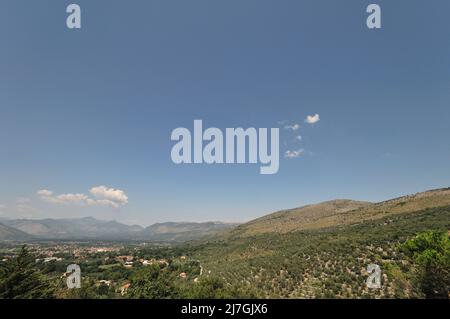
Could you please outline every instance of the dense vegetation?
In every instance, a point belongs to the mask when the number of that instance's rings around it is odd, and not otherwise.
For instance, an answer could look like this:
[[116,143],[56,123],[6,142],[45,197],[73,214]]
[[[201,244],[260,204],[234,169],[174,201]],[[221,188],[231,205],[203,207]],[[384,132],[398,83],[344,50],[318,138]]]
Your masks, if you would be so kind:
[[0,273],[0,298],[9,299],[24,299],[47,298],[52,298],[54,290],[50,281],[43,275],[41,271],[36,268],[34,258],[29,253],[24,245],[17,257],[10,262],[1,264]]
[[[439,274],[439,278],[430,278],[435,286],[443,286],[448,297],[448,274],[450,267],[448,259],[448,237],[447,232],[450,228],[450,206],[428,209],[414,213],[399,214],[355,225],[282,234],[265,234],[247,237],[235,237],[208,243],[195,247],[194,257],[200,259],[206,272],[221,278],[228,284],[256,288],[259,297],[286,298],[407,298],[433,297],[419,287],[417,280],[417,267],[428,267],[417,254],[413,256],[400,245],[421,232],[432,230],[440,234],[447,239],[434,244],[444,246],[440,250],[444,256],[437,254],[430,256],[436,258],[440,272],[431,271]],[[382,289],[369,290],[364,283],[368,276],[366,269],[371,262],[380,265],[382,272]],[[429,255],[427,251],[423,255]]]
[[416,237],[407,241],[402,247],[406,255],[412,260],[416,267],[414,270],[414,279],[419,288],[427,298],[448,298],[450,290],[450,243],[449,236],[444,233],[429,231],[420,234]]
[[[101,252],[78,257],[71,253],[54,255],[63,259],[44,263],[35,261],[36,255],[24,247],[17,247],[17,257],[0,262],[0,298],[239,298],[243,297],[270,298],[448,298],[450,283],[450,244],[448,232],[450,228],[450,205],[409,213],[398,214],[357,224],[285,233],[260,234],[252,236],[233,235],[212,240],[171,247],[126,245],[118,252]],[[82,271],[82,289],[67,289],[64,274],[69,263],[80,264]],[[371,262],[381,266],[382,278],[380,289],[369,289],[365,283],[368,276],[366,269]],[[130,268],[118,258],[128,254],[135,262]],[[147,265],[142,264],[139,260],[152,261]],[[0,250],[0,258],[6,254]]]

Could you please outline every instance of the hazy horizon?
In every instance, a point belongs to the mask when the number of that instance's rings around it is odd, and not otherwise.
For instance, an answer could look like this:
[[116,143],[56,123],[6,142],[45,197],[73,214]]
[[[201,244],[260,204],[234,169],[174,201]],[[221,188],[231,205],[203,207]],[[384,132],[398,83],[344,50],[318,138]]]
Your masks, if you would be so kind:
[[[337,200],[348,200],[366,202],[374,203],[378,203],[401,197],[424,192],[432,191],[449,187],[444,187],[442,188],[430,189],[416,192],[409,194],[403,194],[399,196],[387,198],[382,200],[376,201],[369,201],[361,199],[340,198],[330,199],[318,202],[311,203],[307,203],[301,206],[280,208],[274,211],[268,212],[263,213],[263,214],[250,219],[244,220],[229,221],[225,220],[164,220],[156,221],[150,224],[139,224],[141,223],[132,224],[118,220],[114,219],[108,219],[96,218],[92,216],[88,215],[84,216],[78,216],[70,217],[70,216],[59,218],[43,217],[37,218],[17,218],[20,219],[38,220],[47,219],[74,219],[93,218],[97,220],[104,221],[115,221],[130,226],[140,226],[144,228],[153,225],[157,224],[170,223],[204,223],[213,222],[229,224],[241,224],[249,222],[253,220],[264,216],[270,214],[280,211],[298,208],[305,206],[313,205],[318,204],[325,202]],[[0,220],[3,219],[9,220],[18,219],[13,217],[0,217]]]

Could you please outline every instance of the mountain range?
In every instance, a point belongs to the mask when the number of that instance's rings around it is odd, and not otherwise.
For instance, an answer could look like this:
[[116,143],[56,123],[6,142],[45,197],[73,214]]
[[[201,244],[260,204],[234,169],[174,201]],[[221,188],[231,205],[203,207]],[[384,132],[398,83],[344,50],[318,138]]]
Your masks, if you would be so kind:
[[195,239],[214,234],[236,225],[218,222],[193,223],[189,222],[176,222],[160,223],[152,225],[146,228],[136,225],[127,225],[114,221],[104,221],[89,217],[75,219],[14,219],[10,220],[4,219],[0,221],[0,240],[28,240],[33,239],[40,240],[73,240],[77,239],[84,240],[124,240],[161,241],[165,242],[176,241],[183,241]]
[[194,223],[190,222],[170,222],[154,224],[145,228],[135,225],[127,225],[114,221],[104,221],[89,217],[74,219],[42,219],[38,220],[24,219],[0,220],[0,240],[24,240],[37,239],[72,240],[76,239],[95,240],[131,240],[165,242],[178,242],[215,237],[225,239],[242,238],[273,233],[286,233],[305,230],[315,230],[333,227],[340,227],[354,225],[395,215],[437,207],[442,207],[450,205],[450,188],[444,188],[401,197],[382,202],[376,203],[343,199],[333,200],[281,211],[270,214],[240,225],[236,224],[217,222]]

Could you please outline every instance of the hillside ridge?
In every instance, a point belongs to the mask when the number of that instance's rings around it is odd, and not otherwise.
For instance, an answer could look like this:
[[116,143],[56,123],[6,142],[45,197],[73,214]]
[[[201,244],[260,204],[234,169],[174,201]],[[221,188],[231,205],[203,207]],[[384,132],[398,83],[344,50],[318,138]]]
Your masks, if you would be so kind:
[[282,210],[257,218],[225,232],[221,235],[225,237],[232,236],[244,237],[268,233],[286,233],[296,231],[317,229],[347,225],[357,224],[367,221],[403,213],[414,212],[429,208],[446,206],[450,204],[450,188],[439,188],[402,196],[376,203],[343,199],[330,200],[315,204],[306,205],[296,208]]

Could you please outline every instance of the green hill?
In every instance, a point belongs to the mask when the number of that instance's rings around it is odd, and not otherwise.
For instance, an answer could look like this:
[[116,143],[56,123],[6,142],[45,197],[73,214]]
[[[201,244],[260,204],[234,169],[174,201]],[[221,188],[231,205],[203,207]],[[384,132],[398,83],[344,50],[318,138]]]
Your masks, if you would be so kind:
[[[193,246],[193,258],[200,260],[205,276],[220,277],[230,286],[254,290],[259,297],[286,298],[366,298],[421,297],[410,276],[412,266],[399,249],[399,245],[419,232],[434,230],[447,232],[450,228],[450,189],[441,189],[399,198],[376,204],[339,200],[271,214],[237,227],[197,246]],[[371,262],[380,265],[382,272],[382,288],[373,290],[366,287],[365,282],[368,276],[366,269]]]
[[241,225],[224,235],[225,236],[250,236],[267,233],[285,233],[295,231],[317,229],[347,225],[357,224],[376,219],[403,213],[413,212],[429,208],[440,207],[450,205],[450,189],[439,189],[402,197],[391,200],[378,203],[373,203],[348,200],[335,200],[282,211],[270,214]]

